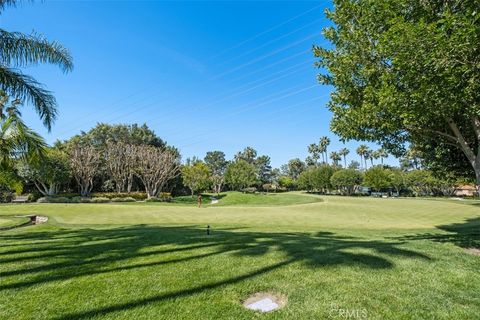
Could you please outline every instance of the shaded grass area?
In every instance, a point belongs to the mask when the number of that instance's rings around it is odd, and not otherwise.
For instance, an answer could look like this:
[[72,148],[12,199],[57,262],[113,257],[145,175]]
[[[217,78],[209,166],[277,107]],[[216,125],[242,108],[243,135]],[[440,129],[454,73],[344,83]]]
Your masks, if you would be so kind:
[[[53,205],[49,204],[15,207],[15,211],[50,210],[49,215],[55,223],[0,232],[0,319],[253,319],[346,319],[338,310],[365,311],[368,319],[480,319],[480,258],[466,253],[462,248],[479,244],[480,211],[476,207],[431,201],[402,200],[392,201],[328,197],[322,202],[297,206],[258,208],[253,207],[191,208],[183,206],[105,205]],[[260,291],[278,293],[289,298],[284,309],[260,315],[242,307],[241,302],[251,294]],[[96,224],[109,213],[115,223],[130,222],[127,211],[138,223],[121,226]],[[210,236],[206,235],[204,223],[215,215],[219,216]],[[375,220],[375,228],[369,228],[353,219],[356,215],[361,220]],[[83,227],[60,223],[75,221],[75,215],[82,215]],[[139,224],[149,219],[157,219],[158,224]],[[159,209],[169,211],[171,215],[158,215]],[[284,223],[287,214],[293,218]]]

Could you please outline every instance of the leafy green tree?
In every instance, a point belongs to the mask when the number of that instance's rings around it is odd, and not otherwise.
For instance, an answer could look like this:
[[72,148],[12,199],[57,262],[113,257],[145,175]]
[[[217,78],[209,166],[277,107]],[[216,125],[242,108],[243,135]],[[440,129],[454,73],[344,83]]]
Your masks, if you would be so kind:
[[[32,77],[21,72],[20,68],[27,68],[42,63],[57,65],[65,72],[71,71],[73,67],[72,59],[67,49],[66,49],[57,42],[49,41],[41,35],[34,33],[28,35],[17,32],[9,32],[0,28],[0,89],[10,96],[14,97],[25,103],[31,103],[46,127],[50,130],[52,124],[56,117],[57,102],[54,96]],[[17,2],[16,1],[1,1],[0,10],[2,12],[7,5],[13,5]]]
[[23,161],[18,164],[18,174],[27,181],[32,181],[40,193],[45,196],[49,196],[56,195],[61,189],[61,187],[69,182],[71,177],[67,154],[57,149],[48,148],[40,161],[32,163],[28,163]]
[[382,189],[389,188],[391,185],[391,179],[388,170],[383,168],[382,166],[373,166],[365,172],[364,181],[365,185],[371,188],[375,191],[379,191]]
[[256,158],[257,158],[257,152],[254,148],[250,147],[246,147],[243,151],[238,152],[234,157],[235,161],[242,160],[243,160],[251,164],[253,164],[254,163]]
[[422,170],[415,170],[411,171],[406,174],[405,182],[407,187],[413,191],[416,196],[423,196],[432,195],[436,184],[436,179],[430,171],[420,169]]
[[211,184],[211,179],[212,173],[209,167],[203,162],[198,161],[189,165],[184,165],[181,171],[183,182],[191,191],[192,197],[195,193],[199,194],[203,192],[209,188]]
[[356,170],[352,169],[342,169],[335,172],[330,179],[332,186],[340,190],[344,194],[348,195],[352,195],[355,189],[355,187],[361,185],[362,181],[363,181],[363,177],[362,173]]
[[23,192],[23,184],[19,176],[12,170],[4,170],[0,168],[0,202],[10,202],[13,197],[13,193],[20,194]]
[[287,175],[294,180],[296,180],[301,173],[306,169],[306,165],[303,161],[298,158],[296,158],[288,161],[287,165],[282,166],[282,169],[283,173]]
[[331,187],[331,183],[330,181],[331,177],[335,171],[331,166],[325,164],[317,167],[311,167],[301,173],[298,179],[298,184],[300,188],[309,191],[321,192],[326,193]]
[[349,169],[353,169],[358,170],[361,168],[361,164],[358,161],[352,160],[348,166],[347,168]]
[[226,161],[224,152],[220,151],[212,151],[206,153],[204,160],[206,164],[210,169],[212,173],[212,183],[214,191],[218,194],[221,192],[223,185],[225,181],[224,175],[228,162]]
[[379,143],[387,150],[397,156],[402,156],[409,143],[425,154],[431,153],[423,159],[433,159],[437,156],[444,156],[443,165],[448,167],[451,159],[445,149],[462,154],[474,172],[478,186],[480,184],[480,85],[478,78],[480,67],[478,39],[480,33],[478,7],[478,0],[428,1],[394,0],[334,0],[334,11],[327,11],[327,16],[335,25],[324,29],[324,35],[332,44],[327,47],[314,47],[314,55],[319,58],[317,65],[327,71],[318,77],[321,83],[335,87],[328,106],[333,113],[332,130],[344,139],[353,139],[375,141]]
[[396,190],[397,194],[400,194],[401,189],[405,186],[405,173],[401,170],[397,168],[390,168],[392,169],[388,169],[388,171],[390,178],[390,183],[392,187]]
[[230,163],[229,164],[226,169],[225,176],[225,180],[228,185],[234,190],[241,190],[245,188],[249,187],[257,183],[257,171],[254,165],[242,159],[240,159]]
[[278,182],[279,186],[288,190],[292,190],[296,188],[296,184],[295,180],[288,176],[282,176],[278,178]]
[[272,182],[272,168],[270,164],[270,157],[266,156],[267,155],[263,155],[256,158],[254,163],[257,170],[257,177],[259,181],[259,182],[264,184]]
[[146,124],[141,125],[135,124],[116,124],[96,123],[98,124],[87,132],[84,132],[69,139],[66,143],[75,144],[80,144],[93,146],[97,148],[104,149],[106,148],[108,143],[122,143],[132,145],[148,145],[160,148],[166,148],[166,143],[161,138],[156,135],[154,131],[149,128]]

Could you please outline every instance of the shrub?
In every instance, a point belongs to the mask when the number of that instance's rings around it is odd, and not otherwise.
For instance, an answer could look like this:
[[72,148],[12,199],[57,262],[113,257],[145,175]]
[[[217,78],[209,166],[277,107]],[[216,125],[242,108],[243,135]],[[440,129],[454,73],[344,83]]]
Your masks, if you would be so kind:
[[60,193],[55,196],[57,197],[63,197],[70,198],[77,197],[80,195],[77,193]]
[[145,202],[165,202],[167,201],[160,199],[162,198],[157,197],[153,197],[145,200],[147,201]]
[[0,191],[0,203],[6,203],[11,202],[14,196],[14,193],[9,191],[1,190]]
[[64,197],[42,197],[37,200],[37,203],[70,203],[72,202],[71,199]]
[[158,197],[159,198],[163,200],[165,202],[169,202],[172,200],[172,196],[171,193],[167,192],[161,192]]
[[95,198],[91,198],[91,203],[106,203],[110,202],[110,199],[106,197],[93,197]]
[[91,203],[91,199],[89,198],[78,196],[71,198],[71,202],[74,203]]
[[245,193],[256,193],[257,189],[256,187],[249,187],[247,188],[243,188],[241,191]]
[[90,195],[93,197],[103,197],[111,199],[116,198],[133,198],[138,201],[147,199],[147,194],[144,192],[136,192],[126,193],[106,192],[97,192]]
[[111,201],[114,202],[136,202],[136,201],[133,197],[129,197],[121,198],[123,197],[119,197],[115,198],[112,198]]

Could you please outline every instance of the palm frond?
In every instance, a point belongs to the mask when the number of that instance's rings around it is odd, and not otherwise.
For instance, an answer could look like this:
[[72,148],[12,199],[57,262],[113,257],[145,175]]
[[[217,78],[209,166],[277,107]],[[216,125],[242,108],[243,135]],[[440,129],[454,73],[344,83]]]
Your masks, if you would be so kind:
[[31,129],[17,116],[10,116],[0,125],[0,150],[1,154],[0,161],[0,166],[4,166],[14,159],[21,159],[30,162],[34,162],[40,160],[44,155],[47,145],[44,139],[37,133]]
[[67,49],[57,42],[49,42],[44,36],[36,34],[27,35],[19,32],[10,32],[0,29],[0,63],[12,67],[24,67],[30,65],[35,65],[39,63],[47,63],[57,65],[65,72],[73,70],[73,61]]
[[32,103],[47,129],[50,131],[52,123],[54,122],[57,113],[56,108],[57,105],[55,97],[51,93],[51,92],[43,88],[36,80],[13,69],[0,65],[0,90],[4,91],[9,95],[18,99]]
[[16,0],[0,0],[0,12],[4,10],[6,7],[10,6],[15,7],[17,2],[20,2]]

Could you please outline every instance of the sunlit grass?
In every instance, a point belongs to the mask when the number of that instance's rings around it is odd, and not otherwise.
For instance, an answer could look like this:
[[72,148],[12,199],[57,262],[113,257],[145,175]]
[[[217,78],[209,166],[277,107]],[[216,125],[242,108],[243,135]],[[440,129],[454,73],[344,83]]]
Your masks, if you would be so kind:
[[[285,205],[273,205],[265,195],[265,203],[242,205],[235,201],[228,205],[198,208],[194,205],[156,204],[37,204],[17,206],[0,206],[0,216],[15,213],[41,213],[50,217],[48,224],[0,232],[0,319],[345,319],[339,310],[366,312],[368,319],[480,319],[480,258],[467,253],[464,248],[479,245],[480,209],[476,206],[453,202],[415,199],[386,199],[325,197],[297,194],[282,194]],[[276,292],[288,297],[286,308],[259,316],[243,308],[240,302],[256,291]],[[205,226],[211,224],[212,234],[207,237]],[[236,198],[229,194],[220,201]],[[292,204],[293,195],[298,202]]]

